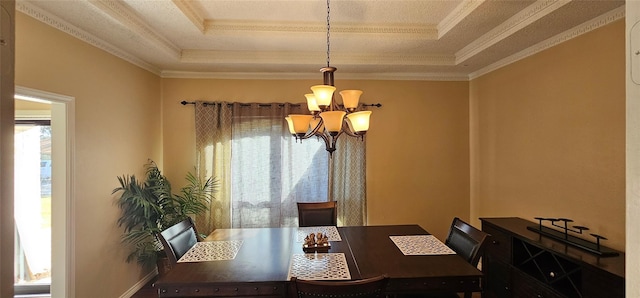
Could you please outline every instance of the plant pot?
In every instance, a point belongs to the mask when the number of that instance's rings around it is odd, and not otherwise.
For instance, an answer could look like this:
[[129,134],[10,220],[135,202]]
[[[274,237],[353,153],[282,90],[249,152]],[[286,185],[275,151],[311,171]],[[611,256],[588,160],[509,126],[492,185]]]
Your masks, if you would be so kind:
[[165,254],[164,256],[158,256],[156,261],[158,272],[158,278],[163,277],[171,268],[171,264],[168,258]]

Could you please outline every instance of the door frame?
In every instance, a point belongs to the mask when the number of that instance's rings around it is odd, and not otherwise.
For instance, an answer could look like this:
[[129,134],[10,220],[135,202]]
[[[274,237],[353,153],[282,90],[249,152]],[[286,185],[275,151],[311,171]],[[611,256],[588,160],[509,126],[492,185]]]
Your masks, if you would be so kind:
[[59,198],[64,198],[64,200],[52,200],[52,215],[51,222],[52,226],[51,237],[52,241],[51,296],[75,298],[75,256],[74,252],[75,244],[75,221],[73,216],[75,208],[75,198],[73,169],[74,151],[75,98],[71,96],[53,93],[15,85],[15,98],[23,100],[36,101],[51,103],[52,156],[56,166],[52,168],[52,189],[52,197]]

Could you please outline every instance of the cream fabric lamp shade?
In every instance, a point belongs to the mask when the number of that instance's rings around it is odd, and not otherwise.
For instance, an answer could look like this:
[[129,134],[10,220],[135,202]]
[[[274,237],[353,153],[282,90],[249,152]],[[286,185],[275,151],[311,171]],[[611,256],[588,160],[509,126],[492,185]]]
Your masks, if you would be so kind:
[[365,132],[369,129],[369,124],[370,116],[372,112],[370,111],[359,111],[361,112],[356,112],[349,114],[346,116],[349,121],[351,125],[350,126],[352,130],[356,133],[361,134]]
[[315,97],[317,105],[322,109],[329,106],[331,103],[333,96],[333,94],[336,89],[334,86],[326,85],[317,85],[310,87]]
[[351,111],[355,110],[358,107],[359,99],[363,91],[359,90],[344,90],[339,92],[343,100],[343,104],[345,108]]
[[341,111],[328,111],[320,113],[320,115],[324,124],[326,130],[330,133],[335,134],[341,131],[344,117],[347,112]]

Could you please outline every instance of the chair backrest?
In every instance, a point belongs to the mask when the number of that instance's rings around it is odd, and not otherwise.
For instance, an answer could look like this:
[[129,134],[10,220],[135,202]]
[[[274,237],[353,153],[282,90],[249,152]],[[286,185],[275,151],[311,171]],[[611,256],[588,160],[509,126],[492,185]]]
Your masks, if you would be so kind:
[[194,224],[190,217],[166,229],[159,234],[158,237],[163,246],[167,256],[169,258],[171,265],[176,264],[179,259],[192,247],[198,242],[197,232]]
[[334,298],[347,297],[357,297],[361,298],[370,297],[386,297],[385,292],[388,278],[384,275],[365,279],[344,281],[322,281],[300,280],[295,277],[291,278],[292,287],[294,291],[294,297],[303,298],[307,298],[330,297]]
[[456,217],[453,221],[451,226],[450,231],[445,243],[448,246],[458,254],[465,258],[468,262],[474,266],[477,266],[479,260],[483,249],[489,234],[481,231]]
[[297,202],[298,211],[299,227],[320,226],[337,226],[337,206],[336,201],[330,201],[328,202]]

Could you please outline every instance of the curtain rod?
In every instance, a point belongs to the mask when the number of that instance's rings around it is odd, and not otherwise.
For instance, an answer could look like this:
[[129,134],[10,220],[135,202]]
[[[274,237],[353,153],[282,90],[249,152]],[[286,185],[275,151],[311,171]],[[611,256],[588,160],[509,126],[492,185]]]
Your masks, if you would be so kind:
[[[183,105],[188,105],[186,104],[195,105],[196,103],[195,101],[189,102],[184,100],[180,102]],[[378,103],[374,104],[361,104],[364,106],[373,106],[378,107],[378,108],[382,106],[382,104]],[[206,106],[209,104],[213,104],[212,105],[215,103],[211,103],[203,102],[203,105]],[[269,104],[262,104],[259,106],[269,106]],[[291,105],[297,106],[300,104],[293,104]],[[248,105],[250,104],[245,104]]]

